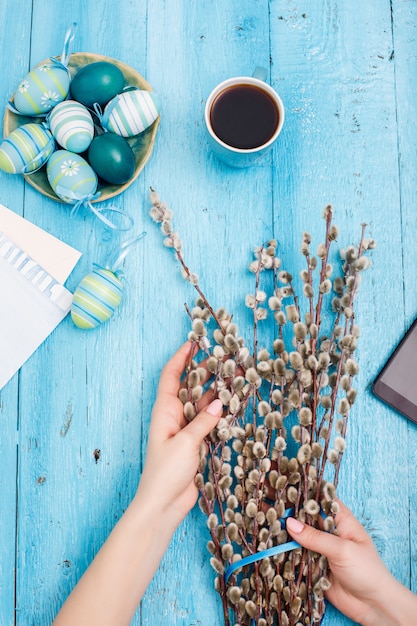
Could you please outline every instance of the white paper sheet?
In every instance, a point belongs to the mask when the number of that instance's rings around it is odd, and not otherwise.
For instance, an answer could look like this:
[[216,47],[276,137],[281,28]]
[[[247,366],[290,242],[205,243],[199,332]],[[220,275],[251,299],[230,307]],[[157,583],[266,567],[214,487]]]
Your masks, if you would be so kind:
[[10,238],[14,243],[22,249],[42,267],[52,275],[59,282],[64,283],[81,256],[81,252],[73,248],[17,214],[4,206],[0,204],[0,231]]
[[82,254],[0,204],[0,390],[69,312],[73,295],[62,285]]

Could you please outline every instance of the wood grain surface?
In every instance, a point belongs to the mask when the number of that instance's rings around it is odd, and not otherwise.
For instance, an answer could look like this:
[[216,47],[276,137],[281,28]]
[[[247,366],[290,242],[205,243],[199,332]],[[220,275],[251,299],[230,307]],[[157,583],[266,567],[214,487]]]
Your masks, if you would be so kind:
[[[243,334],[250,331],[250,319],[243,300],[253,285],[247,268],[254,247],[275,236],[285,267],[296,276],[301,267],[300,241],[305,229],[318,244],[323,236],[322,207],[333,203],[341,248],[358,240],[363,221],[379,245],[372,255],[373,267],[365,274],[358,301],[357,318],[360,327],[358,397],[351,418],[339,493],[367,528],[385,562],[399,580],[416,591],[417,538],[417,427],[375,399],[370,391],[374,378],[417,313],[416,271],[417,189],[417,0],[224,0],[220,2],[173,0],[95,0],[52,3],[47,0],[2,1],[0,102],[5,106],[21,79],[38,61],[61,52],[65,32],[72,21],[79,23],[73,49],[113,57],[136,69],[162,98],[163,110],[154,153],[135,183],[111,203],[135,216],[135,231],[149,233],[125,261],[125,296],[119,311],[108,323],[92,332],[79,331],[67,317],[0,393],[0,626],[47,626],[134,495],[143,464],[150,416],[161,366],[185,338],[189,327],[183,303],[195,301],[192,287],[183,281],[171,252],[162,246],[159,229],[150,221],[148,192],[151,185],[172,208],[189,266],[199,274],[205,291],[214,306],[226,305],[233,313]],[[210,153],[205,140],[203,105],[212,88],[224,78],[251,73],[258,64],[268,68],[268,81],[280,94],[286,110],[285,126],[271,155],[249,170],[226,168]],[[180,526],[134,618],[133,626],[221,626],[221,610],[205,545],[208,537],[204,516],[196,508]],[[88,213],[70,220],[69,207],[42,196],[19,177],[0,172],[0,202],[84,253],[66,284],[72,291],[94,263],[103,263],[123,236],[111,233]],[[329,605],[324,626],[347,626],[352,623]]]

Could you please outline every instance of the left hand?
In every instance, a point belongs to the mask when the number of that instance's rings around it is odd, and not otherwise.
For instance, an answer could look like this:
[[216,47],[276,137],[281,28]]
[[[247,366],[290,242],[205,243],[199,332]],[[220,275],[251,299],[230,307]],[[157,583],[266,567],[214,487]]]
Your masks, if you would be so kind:
[[146,460],[137,495],[156,507],[171,514],[173,523],[179,523],[194,505],[197,499],[198,493],[194,480],[200,461],[200,447],[204,439],[216,425],[221,415],[222,403],[217,399],[201,410],[191,422],[187,423],[183,413],[183,405],[178,396],[180,380],[190,356],[191,344],[186,341],[165,366],[161,374],[157,397],[152,414]]

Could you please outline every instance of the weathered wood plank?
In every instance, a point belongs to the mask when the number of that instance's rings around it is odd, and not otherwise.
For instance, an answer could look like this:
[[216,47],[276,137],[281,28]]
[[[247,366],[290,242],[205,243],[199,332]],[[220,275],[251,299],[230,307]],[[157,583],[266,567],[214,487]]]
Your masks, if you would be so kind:
[[[204,291],[216,308],[223,305],[229,308],[244,334],[248,331],[248,313],[243,304],[245,295],[253,287],[247,267],[252,257],[252,248],[271,236],[271,172],[269,159],[249,172],[225,168],[210,154],[206,143],[203,117],[205,100],[213,87],[228,76],[251,74],[256,65],[269,65],[268,35],[268,2],[212,3],[204,2],[187,6],[183,3],[170,4],[158,1],[150,4],[148,19],[149,37],[164,23],[165,33],[161,46],[149,46],[149,72],[164,97],[164,117],[161,124],[161,134],[155,156],[146,171],[145,177],[174,210],[174,222],[184,243],[184,253],[191,269],[199,274]],[[197,509],[182,525],[142,603],[141,616],[143,626],[154,625],[156,614],[171,625],[221,623],[221,606],[213,585],[214,574],[211,569],[206,545],[208,534],[204,517]],[[155,256],[155,267],[164,268],[159,274],[147,273],[144,291],[153,304],[154,332],[143,337],[145,372],[155,371],[152,360],[161,366],[175,345],[179,345],[188,333],[189,327],[182,302],[193,304],[196,293],[182,279],[170,252],[162,247],[161,236],[154,226],[149,226],[149,245]],[[151,404],[153,396],[147,388],[145,375],[144,401]]]
[[[18,513],[17,500],[17,453],[19,420],[20,416],[19,375],[15,375],[13,379],[0,393],[0,489],[1,503],[0,527],[0,626],[8,626],[14,623],[15,613],[16,526]],[[2,79],[0,83],[0,100],[4,106],[13,93],[21,77],[27,73],[31,39],[30,34],[31,1],[25,0],[20,4],[21,16],[17,13],[14,3],[3,3],[2,19],[7,28],[2,36],[1,46],[3,59],[7,57],[7,63],[2,62]],[[20,177],[2,176],[0,188],[0,203],[22,215],[23,209],[24,185]],[[0,354],[2,353],[1,344],[2,333],[6,333],[7,329],[1,328],[0,333]],[[0,293],[0,303],[2,298]],[[3,52],[7,49],[8,53]]]
[[[142,309],[140,300],[133,298],[142,281],[144,247],[137,246],[126,264],[127,296],[118,315],[106,326],[91,334],[78,331],[68,317],[37,352],[22,371],[19,479],[19,563],[17,581],[18,624],[49,623],[67,595],[89,563],[132,497],[139,477],[141,426],[140,402],[142,367],[140,342]],[[31,64],[61,51],[64,34],[72,21],[79,22],[73,50],[99,53],[131,63],[141,72],[147,69],[134,61],[146,58],[146,5],[139,8],[126,2],[116,8],[112,3],[89,3],[80,14],[69,5],[55,12],[47,2],[37,2],[34,7]],[[27,189],[25,201],[25,212],[27,217],[81,250],[84,254],[68,284],[73,290],[83,275],[91,271],[93,262],[104,264],[111,249],[122,241],[122,235],[113,236],[91,215],[79,215],[73,221],[69,217],[69,207],[42,198],[31,189]],[[136,228],[142,231],[142,216],[136,207],[139,184],[112,202],[113,206],[126,209],[136,216]],[[128,39],[120,34],[122,29],[132,29],[132,37]]]
[[[363,333],[359,342],[359,360],[361,371],[358,381],[359,397],[352,413],[348,438],[348,449],[341,475],[340,494],[353,509],[370,532],[382,556],[398,578],[408,583],[409,541],[407,494],[407,467],[403,460],[403,441],[407,438],[408,424],[373,398],[369,389],[374,377],[402,333],[404,312],[402,298],[391,275],[402,275],[401,255],[390,254],[389,250],[401,247],[401,223],[396,126],[396,102],[390,3],[321,3],[306,8],[289,3],[273,2],[271,16],[275,83],[284,93],[288,111],[286,126],[288,144],[278,168],[276,177],[280,210],[278,226],[287,258],[297,249],[296,233],[305,228],[316,234],[318,222],[312,213],[320,202],[334,204],[340,231],[339,243],[344,246],[357,239],[359,224],[365,221],[370,224],[369,233],[378,240],[378,248],[373,255],[374,267],[365,277],[358,304],[358,323]],[[330,608],[325,620],[326,625],[351,623]],[[387,465],[396,467],[396,479],[405,487],[406,493],[393,488],[392,475]]]
[[[399,333],[403,333],[403,324],[407,329],[416,316],[417,304],[417,295],[415,287],[415,269],[417,261],[417,252],[415,242],[416,224],[416,212],[415,193],[417,182],[416,164],[417,118],[416,90],[417,86],[417,3],[398,0],[393,3],[393,32],[395,59],[396,97],[399,167],[401,190],[400,201],[401,205],[402,245],[397,249],[391,244],[387,251],[390,262],[392,256],[401,257],[403,270],[403,274],[390,273],[390,278],[398,288],[397,297],[392,303],[395,309],[399,300],[404,298],[404,318],[399,317],[396,323]],[[417,592],[416,573],[416,540],[417,496],[415,476],[417,441],[417,428],[409,423],[401,454],[390,467],[395,477],[396,462],[407,465],[409,469],[403,483],[399,483],[400,497],[407,497],[402,489],[405,484],[408,488],[409,500],[405,508],[409,508],[410,542],[410,550],[406,562],[409,568],[402,573],[404,582]],[[399,417],[391,412],[391,431],[396,437],[397,423]]]

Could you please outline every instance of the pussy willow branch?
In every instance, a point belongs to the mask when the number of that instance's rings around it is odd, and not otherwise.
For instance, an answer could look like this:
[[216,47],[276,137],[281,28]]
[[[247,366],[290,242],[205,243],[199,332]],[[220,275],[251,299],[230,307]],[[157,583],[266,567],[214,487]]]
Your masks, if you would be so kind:
[[[330,236],[330,231],[332,222],[333,212],[329,209],[327,214],[326,221],[325,248],[325,254],[322,259],[322,264],[320,276],[320,284],[322,284],[326,277],[329,254],[332,239]],[[320,326],[321,318],[321,311],[323,302],[324,294],[319,290],[318,298],[316,308],[315,322],[318,327]]]
[[[202,465],[199,485],[202,511],[217,515],[208,523],[212,540],[208,549],[214,555],[212,565],[220,575],[216,582],[222,601],[225,625],[230,626],[229,610],[234,611],[233,624],[252,625],[253,621],[281,626],[295,626],[302,623],[317,624],[325,609],[320,595],[325,587],[326,566],[316,555],[304,550],[294,550],[291,554],[245,566],[232,575],[227,585],[221,572],[238,557],[257,552],[272,543],[285,541],[285,531],[275,525],[274,517],[262,518],[272,492],[274,504],[267,511],[281,518],[285,506],[293,506],[295,516],[317,526],[317,514],[309,500],[321,501],[327,513],[333,498],[323,481],[327,460],[335,466],[333,484],[337,484],[345,442],[339,441],[333,450],[329,449],[337,411],[343,416],[336,423],[336,431],[345,439],[349,411],[357,392],[351,387],[356,365],[345,364],[354,352],[357,334],[354,323],[353,303],[359,283],[359,273],[366,268],[365,261],[356,264],[355,259],[372,246],[364,240],[364,224],[359,247],[346,254],[343,270],[344,281],[338,278],[338,286],[331,280],[332,268],[328,262],[331,245],[337,236],[337,228],[332,225],[332,207],[325,208],[326,230],[325,242],[319,246],[320,270],[310,251],[311,236],[306,232],[303,237],[302,251],[308,267],[301,274],[308,309],[303,323],[297,294],[288,271],[277,272],[281,261],[276,255],[276,240],[254,250],[257,261],[249,266],[255,277],[255,295],[247,297],[248,306],[253,309],[253,349],[250,355],[231,317],[224,309],[214,311],[198,283],[198,276],[190,272],[183,258],[180,240],[172,228],[172,212],[153,195],[153,216],[161,225],[168,247],[173,247],[185,278],[193,285],[199,296],[195,310],[186,309],[193,326],[189,370],[199,369],[199,360],[192,357],[197,346],[212,360],[209,381],[199,370],[200,388],[193,391],[197,384],[193,374],[187,393],[181,392],[183,401],[188,400],[187,415],[198,410],[197,397],[206,384],[214,396],[219,396],[226,407],[222,424],[207,437],[209,462]],[[273,291],[269,307],[275,314],[277,339],[274,343],[274,356],[259,348],[260,326],[267,313],[262,306],[268,290],[261,290],[264,270],[273,270]],[[305,457],[284,454],[287,436],[284,420],[293,410],[298,414],[298,432],[294,431],[295,443],[306,446]],[[329,337],[321,337],[322,309],[331,286],[341,299],[334,298],[335,317]],[[211,356],[205,325],[210,315],[218,326],[213,335],[216,345]],[[295,354],[287,352],[283,338],[288,330],[287,321],[293,324]],[[337,404],[339,385],[346,391],[345,405]],[[231,455],[236,453],[235,476],[229,479],[232,467]],[[284,313],[283,301],[291,296],[293,302]],[[319,282],[317,297],[313,285],[318,276]],[[272,465],[272,471],[263,462],[265,456]],[[272,585],[273,577],[281,577],[279,583]],[[238,376],[246,379],[235,384]],[[270,406],[260,408],[261,402]]]

